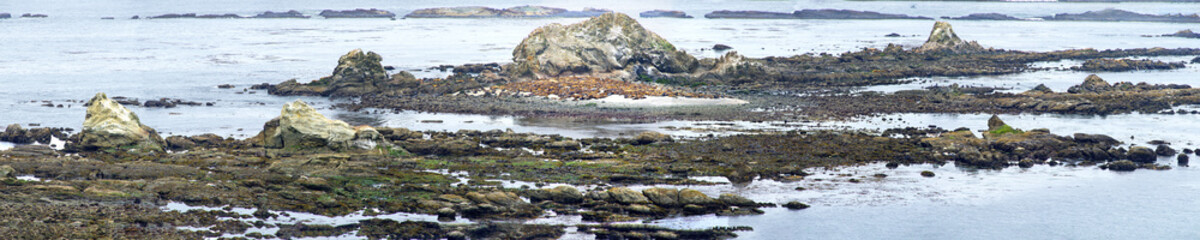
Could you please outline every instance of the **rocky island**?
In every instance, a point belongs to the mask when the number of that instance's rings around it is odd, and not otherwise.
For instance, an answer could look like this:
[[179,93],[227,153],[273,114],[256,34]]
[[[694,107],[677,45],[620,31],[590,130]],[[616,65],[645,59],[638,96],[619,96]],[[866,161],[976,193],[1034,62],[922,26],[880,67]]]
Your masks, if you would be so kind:
[[581,18],[594,17],[612,11],[603,9],[586,8],[581,11],[572,11],[560,8],[556,8],[541,6],[533,6],[528,5],[499,9],[484,7],[457,7],[435,8],[418,9],[405,16],[407,18],[538,18],[551,17],[574,18]]
[[705,14],[705,18],[721,18],[744,19],[932,19],[927,17],[911,16],[900,14],[892,14],[867,11],[844,10],[832,9],[805,9],[789,13],[754,11],[737,11],[721,10]]

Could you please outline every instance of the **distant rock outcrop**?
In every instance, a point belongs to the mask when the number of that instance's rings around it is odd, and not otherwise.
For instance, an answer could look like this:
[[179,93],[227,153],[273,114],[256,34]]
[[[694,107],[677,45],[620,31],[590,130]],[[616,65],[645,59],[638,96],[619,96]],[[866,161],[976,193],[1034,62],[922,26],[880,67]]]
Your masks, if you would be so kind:
[[26,13],[21,15],[22,18],[45,18],[49,16],[45,14],[38,14]]
[[1173,37],[1194,38],[1200,38],[1200,33],[1196,33],[1189,29],[1185,30],[1182,30],[1172,34],[1167,34],[1161,36]]
[[89,101],[83,129],[79,135],[79,145],[85,150],[107,149],[128,147],[148,151],[163,151],[163,139],[157,134],[155,130],[142,124],[136,115],[115,101],[111,100],[103,93],[98,93]]
[[1110,8],[1098,11],[1090,11],[1078,14],[1064,13],[1055,14],[1054,16],[1043,17],[1044,20],[1051,21],[1133,21],[1156,22],[1200,23],[1200,15],[1196,14],[1185,15],[1181,14],[1166,14],[1162,15],[1144,14]]
[[277,12],[267,11],[253,16],[253,18],[310,18],[310,16],[306,16],[299,12],[295,10],[290,10],[286,12]]
[[674,10],[650,10],[652,11],[647,11],[639,13],[639,17],[644,18],[693,18],[693,16],[688,15],[686,12]]
[[238,15],[230,13],[224,14],[208,14],[198,15],[195,13],[185,13],[183,14],[166,14],[155,16],[147,17],[147,19],[164,19],[187,18],[215,19],[218,18],[244,18]]
[[355,49],[339,58],[338,65],[330,76],[305,84],[292,80],[270,87],[269,93],[275,95],[296,95],[319,96],[351,97],[369,94],[386,93],[387,90],[396,88],[416,81],[414,77],[406,72],[402,72],[389,77],[381,62],[381,56],[373,52],[364,52],[360,49]]
[[706,18],[724,18],[747,19],[932,19],[932,18],[916,16],[910,16],[902,14],[891,14],[867,11],[861,11],[838,9],[804,9],[806,10],[795,11],[791,13],[756,11],[729,11],[727,10],[715,11],[705,15]]
[[1018,18],[1003,14],[997,13],[973,13],[966,16],[958,17],[951,17],[945,16],[941,17],[942,19],[961,20],[1023,20],[1025,19]]
[[552,17],[593,17],[612,12],[611,10],[602,9],[586,8],[581,11],[572,11],[560,8],[556,8],[541,6],[533,6],[527,5],[500,9],[476,6],[454,7],[430,8],[416,10],[404,17],[409,18],[497,18],[501,17],[508,18],[529,18]]
[[7,19],[12,17],[10,13],[0,13],[0,19]]
[[362,126],[355,128],[342,121],[329,119],[302,101],[298,100],[284,105],[280,116],[267,122],[263,130],[255,137],[248,140],[268,148],[305,149],[316,149],[325,148],[335,150],[342,150],[355,148],[362,149],[370,149],[381,144],[387,144],[380,133],[371,127]]
[[619,13],[608,13],[579,23],[568,25],[552,24],[536,29],[516,47],[513,53],[514,69],[509,73],[519,77],[532,77],[539,78],[578,74],[602,73],[614,71],[632,71],[638,66],[664,73],[681,73],[690,72],[696,68],[697,60],[690,55],[675,48],[675,46],[656,34],[644,28],[636,21],[627,15]]
[[968,53],[986,51],[975,41],[968,42],[959,38],[954,32],[950,24],[946,22],[938,21],[935,24],[926,42],[915,50],[919,52],[940,52],[963,53]]
[[321,11],[318,15],[326,18],[394,18],[396,15],[393,13],[388,11],[371,8],[372,9],[366,9],[344,10],[340,11],[330,10],[325,10]]

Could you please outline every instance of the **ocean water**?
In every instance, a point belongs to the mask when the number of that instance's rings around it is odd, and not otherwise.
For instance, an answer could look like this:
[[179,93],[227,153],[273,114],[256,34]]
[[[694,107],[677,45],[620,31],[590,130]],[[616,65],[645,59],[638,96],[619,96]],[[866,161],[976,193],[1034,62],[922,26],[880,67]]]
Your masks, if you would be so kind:
[[[371,124],[427,130],[510,129],[521,132],[556,133],[574,137],[618,137],[645,130],[658,130],[689,137],[703,134],[668,130],[663,127],[712,126],[709,122],[672,121],[640,124],[583,124],[517,117],[408,112],[385,115],[354,113],[328,108],[336,101],[323,98],[279,97],[243,90],[252,84],[281,82],[288,79],[311,80],[330,74],[340,55],[357,48],[381,53],[384,64],[425,77],[440,77],[448,73],[425,70],[436,65],[511,61],[511,49],[535,28],[552,23],[575,23],[583,19],[184,19],[130,20],[131,15],[149,16],[169,13],[242,14],[295,9],[312,16],[323,9],[381,8],[402,15],[419,8],[472,5],[506,7],[530,4],[569,8],[601,7],[629,14],[655,9],[684,10],[696,19],[638,19],[646,27],[697,57],[716,57],[719,53],[702,50],[718,43],[732,46],[742,55],[757,57],[848,51],[894,43],[911,47],[924,42],[933,20],[706,20],[701,15],[716,10],[786,11],[827,8],[861,10],[939,17],[990,11],[1025,17],[1116,8],[1145,13],[1197,13],[1200,4],[1164,3],[1054,3],[855,1],[818,0],[800,1],[328,1],[131,1],[49,1],[0,1],[0,12],[49,14],[49,19],[0,19],[0,124],[38,124],[49,127],[80,127],[84,117],[82,103],[98,92],[141,99],[173,98],[215,104],[211,107],[131,108],[148,125],[172,136],[211,133],[241,138],[252,136],[288,102],[300,99],[314,104],[324,115],[358,124]],[[751,195],[762,192],[777,200],[795,199],[813,202],[815,207],[801,211],[770,209],[766,215],[743,217],[704,217],[661,220],[658,224],[681,227],[752,225],[757,231],[741,234],[747,239],[1192,239],[1200,236],[1188,219],[1197,214],[1198,185],[1193,168],[1113,174],[1090,167],[981,172],[941,166],[938,179],[904,178],[886,188],[899,197],[868,201],[854,200],[880,190],[868,188],[851,192],[828,190],[821,195],[778,193],[772,190],[720,189]],[[960,37],[989,47],[1033,51],[1089,48],[1200,47],[1196,39],[1142,37],[1196,28],[1196,24],[1117,22],[951,21]],[[1049,128],[1056,133],[1104,133],[1134,144],[1159,138],[1189,149],[1199,131],[1195,115],[1128,114],[1111,116],[1037,115],[1009,115],[1001,117],[1018,128]],[[1009,86],[1019,92],[1043,82],[1058,92],[1081,81],[1088,72],[1048,71],[995,77],[924,79],[926,83],[871,87],[866,90],[890,91],[953,83],[988,86]],[[936,125],[950,129],[957,127],[983,128],[988,116],[976,114],[908,114],[887,117],[895,120],[862,119],[849,122],[815,123],[794,128],[848,127],[858,129]],[[1195,65],[1180,70],[1100,73],[1106,80],[1200,85]],[[736,122],[739,129],[788,130],[768,123]],[[889,175],[904,176],[927,166],[913,166],[890,171]],[[236,84],[236,89],[217,89],[218,84]],[[45,100],[65,107],[42,107]],[[421,120],[444,120],[439,125]],[[896,32],[903,37],[883,37]],[[906,191],[933,195],[912,195]]]

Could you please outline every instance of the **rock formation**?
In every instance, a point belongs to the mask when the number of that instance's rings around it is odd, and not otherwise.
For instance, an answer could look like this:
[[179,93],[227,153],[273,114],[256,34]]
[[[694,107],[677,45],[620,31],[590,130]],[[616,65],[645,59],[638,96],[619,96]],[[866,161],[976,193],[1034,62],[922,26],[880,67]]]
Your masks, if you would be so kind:
[[393,13],[388,11],[371,8],[372,9],[365,9],[345,10],[341,11],[329,10],[325,10],[321,11],[318,15],[326,18],[394,18],[396,15]]
[[1068,90],[1068,93],[1096,93],[1109,91],[1113,90],[1111,85],[1107,82],[1101,78],[1094,74],[1090,74],[1085,80],[1082,84],[1070,87]]
[[958,17],[951,17],[945,16],[941,17],[942,19],[963,20],[1025,20],[1022,19],[1003,14],[997,13],[973,13],[966,16]]
[[264,126],[263,131],[249,141],[258,143],[268,148],[303,149],[315,149],[326,148],[334,150],[341,150],[353,148],[366,149],[371,149],[381,144],[388,144],[380,133],[371,127],[363,126],[355,128],[342,121],[329,119],[302,101],[298,100],[284,105],[280,116],[267,122]]
[[364,52],[360,49],[355,49],[340,57],[338,63],[331,76],[324,77],[310,83],[304,84],[291,80],[272,87],[268,90],[270,94],[287,96],[292,95],[349,97],[361,96],[368,94],[386,94],[393,90],[416,83],[416,79],[405,71],[389,77],[380,62],[382,57],[373,52]]
[[681,73],[690,72],[697,67],[697,59],[677,49],[667,41],[653,32],[647,30],[629,16],[619,13],[609,13],[575,24],[568,25],[552,24],[535,29],[513,52],[514,69],[509,73],[519,77],[532,77],[539,78],[578,74],[604,73],[614,71],[632,71],[639,66],[666,73]]
[[939,52],[962,53],[967,53],[980,52],[986,50],[974,41],[968,42],[959,38],[954,32],[950,24],[946,22],[937,21],[934,26],[927,41],[921,46],[915,50],[919,52]]
[[1145,14],[1109,8],[1097,11],[1089,11],[1077,14],[1065,13],[1061,13],[1051,16],[1041,17],[1045,20],[1050,21],[1132,21],[1155,22],[1199,23],[1200,23],[1200,15],[1194,13],[1189,15],[1177,14],[1167,14],[1161,15]]
[[660,18],[658,17],[667,18],[693,18],[693,16],[688,15],[686,12],[674,10],[653,10],[651,11],[647,11],[639,13],[639,17],[644,18]]
[[541,6],[533,6],[527,5],[500,9],[476,6],[458,7],[449,7],[418,9],[405,16],[407,18],[499,18],[531,18],[554,17],[594,17],[613,11],[602,9],[585,8],[581,11],[572,11],[560,8],[556,8]]
[[87,150],[117,148],[133,146],[137,149],[149,151],[162,151],[163,139],[152,129],[142,124],[136,115],[115,101],[111,100],[103,93],[98,93],[87,103],[88,107],[83,128],[79,136],[79,146]]
[[721,10],[705,14],[705,18],[760,19],[930,19],[932,18],[917,16],[912,16],[901,14],[893,14],[865,11],[861,11],[838,9],[805,9],[790,13],[782,12],[748,11],[735,11]]

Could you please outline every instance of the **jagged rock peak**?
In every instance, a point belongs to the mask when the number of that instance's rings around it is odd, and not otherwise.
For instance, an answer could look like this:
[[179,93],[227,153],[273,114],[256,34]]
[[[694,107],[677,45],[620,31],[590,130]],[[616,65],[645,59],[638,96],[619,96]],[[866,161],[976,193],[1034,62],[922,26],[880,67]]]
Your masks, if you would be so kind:
[[938,51],[942,51],[956,53],[967,53],[984,51],[985,49],[976,42],[973,41],[969,42],[960,39],[954,31],[951,25],[947,22],[937,21],[934,26],[927,41],[916,50],[921,52]]

